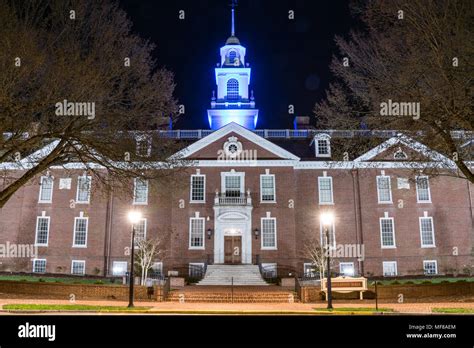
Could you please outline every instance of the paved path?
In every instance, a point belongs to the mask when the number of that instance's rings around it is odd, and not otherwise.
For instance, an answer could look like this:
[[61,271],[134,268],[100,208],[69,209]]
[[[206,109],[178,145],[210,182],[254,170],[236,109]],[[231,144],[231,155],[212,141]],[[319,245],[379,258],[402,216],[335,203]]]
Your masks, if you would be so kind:
[[[316,303],[233,303],[187,303],[165,302],[156,302],[136,301],[134,306],[152,307],[150,311],[162,311],[166,312],[175,311],[188,311],[192,312],[201,311],[238,311],[251,312],[255,311],[262,312],[288,311],[293,312],[305,312],[312,311],[316,308],[325,308],[326,304],[322,302]],[[474,309],[474,302],[439,302],[425,303],[419,302],[417,303],[379,303],[379,308],[390,308],[398,312],[405,313],[421,313],[425,314],[430,313],[433,308],[467,308]],[[32,299],[0,299],[0,306],[11,303],[18,304],[80,304],[110,306],[127,306],[128,302],[124,301],[87,300],[79,300],[72,303],[66,300]],[[375,308],[374,300],[352,301],[347,301],[339,300],[334,302],[334,307],[360,307]]]

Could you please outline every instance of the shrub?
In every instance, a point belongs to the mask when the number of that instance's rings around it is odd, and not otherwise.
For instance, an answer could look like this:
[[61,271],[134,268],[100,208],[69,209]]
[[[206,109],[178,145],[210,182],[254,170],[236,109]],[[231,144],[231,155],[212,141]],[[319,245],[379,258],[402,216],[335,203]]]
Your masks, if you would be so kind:
[[414,282],[412,281],[408,281],[403,284],[414,284]]
[[468,281],[465,279],[460,279],[455,282],[459,283],[463,283]]
[[97,282],[96,280],[94,284],[103,284],[105,283],[101,280],[97,280]]
[[422,284],[432,284],[432,282],[428,280],[426,280],[421,283]]
[[41,278],[40,277],[38,281],[41,282],[45,282],[45,280]]
[[389,284],[392,285],[398,285],[402,284],[398,281],[396,280],[394,281],[393,281]]

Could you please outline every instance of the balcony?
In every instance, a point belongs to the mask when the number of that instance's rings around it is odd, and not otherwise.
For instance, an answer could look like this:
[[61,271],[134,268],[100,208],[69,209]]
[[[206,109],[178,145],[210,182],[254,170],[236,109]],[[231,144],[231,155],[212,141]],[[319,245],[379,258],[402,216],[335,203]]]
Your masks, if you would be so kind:
[[214,206],[252,206],[252,200],[250,194],[250,190],[248,190],[246,196],[245,192],[229,192],[219,193],[217,190],[214,200]]

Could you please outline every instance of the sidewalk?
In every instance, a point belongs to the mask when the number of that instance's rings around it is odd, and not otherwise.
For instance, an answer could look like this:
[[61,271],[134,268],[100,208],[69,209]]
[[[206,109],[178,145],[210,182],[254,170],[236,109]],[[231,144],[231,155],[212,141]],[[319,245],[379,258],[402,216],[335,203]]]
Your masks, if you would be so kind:
[[[275,313],[292,312],[289,314],[308,314],[318,308],[326,308],[326,303],[227,303],[187,303],[165,302],[156,302],[136,301],[134,306],[141,307],[151,307],[150,311],[168,313],[175,311],[179,313],[188,312],[191,314],[198,314],[201,312],[212,311],[214,315],[216,311],[221,312],[240,312],[243,314],[252,314],[252,312],[265,313]],[[389,308],[400,313],[411,313],[430,314],[433,308],[465,308],[474,309],[474,302],[442,302],[434,303],[379,303],[379,308]],[[66,300],[28,299],[0,299],[0,306],[7,304],[78,304],[104,306],[127,306],[128,302],[124,301],[84,300],[79,300],[72,302]],[[359,307],[370,308],[375,308],[375,304],[373,300],[354,301],[341,301],[333,302],[333,308],[355,308]]]

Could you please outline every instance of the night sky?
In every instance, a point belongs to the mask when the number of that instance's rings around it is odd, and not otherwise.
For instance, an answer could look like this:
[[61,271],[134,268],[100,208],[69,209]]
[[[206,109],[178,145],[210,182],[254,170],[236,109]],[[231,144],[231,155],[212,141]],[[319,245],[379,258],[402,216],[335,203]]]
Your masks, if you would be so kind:
[[[239,0],[236,10],[236,35],[247,50],[246,59],[252,69],[251,84],[259,113],[257,128],[292,128],[294,115],[288,115],[288,105],[294,105],[296,115],[308,115],[314,118],[313,109],[315,103],[324,97],[326,88],[331,78],[329,67],[332,55],[337,53],[334,42],[334,35],[346,36],[355,23],[348,9],[348,1],[338,0],[276,0]],[[174,71],[176,86],[175,96],[186,109],[176,127],[182,129],[209,128],[206,111],[210,106],[210,98],[215,87],[214,68],[219,59],[219,50],[230,35],[230,0],[181,0],[167,1],[145,0],[120,0],[121,6],[128,14],[133,23],[133,31],[157,44],[155,55],[159,65]],[[288,10],[295,11],[295,20],[288,20]],[[178,19],[180,9],[185,11],[185,20]]]

